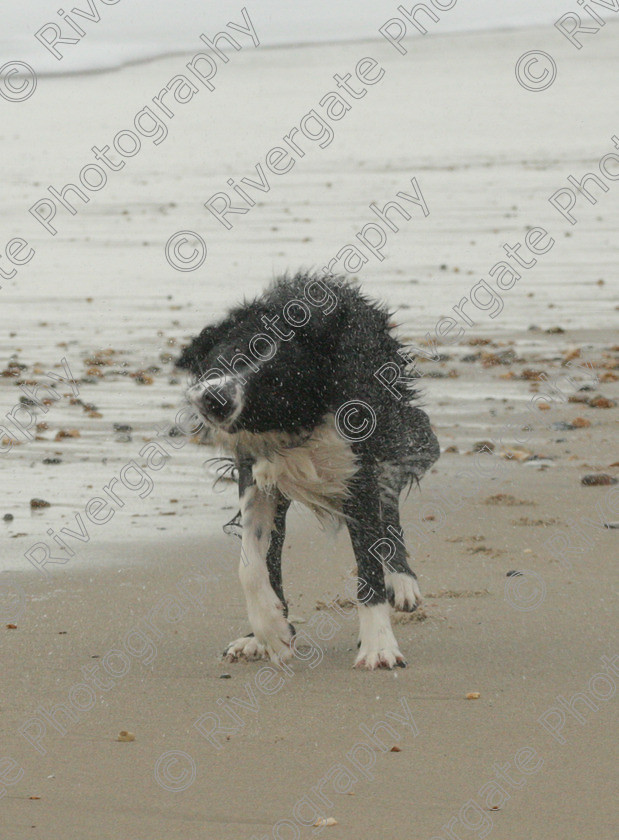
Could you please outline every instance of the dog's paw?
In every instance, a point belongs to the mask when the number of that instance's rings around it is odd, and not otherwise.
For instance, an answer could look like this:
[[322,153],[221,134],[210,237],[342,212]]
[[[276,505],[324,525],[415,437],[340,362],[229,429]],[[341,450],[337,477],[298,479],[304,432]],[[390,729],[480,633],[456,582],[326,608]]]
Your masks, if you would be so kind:
[[390,604],[395,610],[405,612],[412,612],[418,607],[422,600],[420,591],[415,577],[407,573],[395,572],[385,572],[385,581],[387,596]]
[[229,663],[235,663],[242,660],[247,661],[253,661],[269,658],[264,645],[256,639],[254,635],[249,635],[237,639],[228,645],[222,655],[222,660]]
[[353,667],[371,670],[382,668],[406,667],[406,662],[399,648],[391,627],[389,609],[389,605],[385,602],[383,603],[359,607],[360,632],[359,651]]
[[263,623],[258,636],[263,643],[268,657],[275,665],[289,660],[293,657],[292,641],[295,634],[294,627],[281,615],[271,617],[272,620],[267,623]]
[[371,670],[382,669],[392,669],[395,667],[400,667],[404,668],[407,664],[395,641],[394,644],[388,647],[383,647],[361,646],[354,665],[355,668]]
[[293,654],[291,646],[295,631],[293,626],[289,623],[284,613],[284,606],[271,590],[265,589],[248,597],[248,614],[255,638],[262,644],[269,659],[276,664],[291,659]]

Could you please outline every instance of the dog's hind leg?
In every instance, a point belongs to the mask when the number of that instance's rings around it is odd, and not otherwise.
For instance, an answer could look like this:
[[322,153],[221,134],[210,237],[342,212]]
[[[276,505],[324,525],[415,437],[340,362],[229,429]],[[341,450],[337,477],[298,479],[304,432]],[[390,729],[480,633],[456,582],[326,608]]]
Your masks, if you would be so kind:
[[384,571],[387,596],[390,603],[396,610],[406,612],[413,612],[421,602],[421,595],[417,582],[417,577],[408,564],[399,515],[398,502],[390,501],[383,506],[382,514],[383,534],[387,538],[383,545],[388,551],[381,556]]
[[351,483],[351,494],[344,504],[344,510],[357,563],[358,575],[358,612],[360,625],[359,640],[359,650],[354,667],[373,669],[382,668],[405,667],[406,663],[400,651],[391,627],[390,612],[381,557],[370,550],[383,535],[380,508],[379,487],[375,469],[367,464],[361,466]]
[[288,504],[278,495],[271,495],[257,488],[251,473],[251,462],[241,462],[239,469],[239,490],[243,529],[239,575],[246,599],[248,614],[253,633],[232,642],[224,653],[224,658],[231,663],[240,659],[270,658],[274,663],[291,657],[290,646],[294,630],[287,620],[287,607],[283,598],[281,582],[281,550],[283,543],[283,529],[281,535],[277,526],[283,527]]

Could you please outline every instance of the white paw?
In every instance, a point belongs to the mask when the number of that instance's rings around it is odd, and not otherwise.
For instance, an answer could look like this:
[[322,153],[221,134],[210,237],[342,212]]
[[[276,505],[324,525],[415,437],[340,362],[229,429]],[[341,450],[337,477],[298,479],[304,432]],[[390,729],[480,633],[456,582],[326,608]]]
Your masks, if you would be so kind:
[[359,605],[360,635],[359,653],[356,658],[354,667],[372,670],[383,668],[406,667],[406,662],[399,648],[390,624],[389,603],[366,606]]
[[421,602],[421,594],[416,579],[409,574],[398,572],[385,572],[385,582],[388,599],[395,610],[406,612],[413,612]]
[[393,669],[395,666],[404,668],[407,664],[403,656],[398,647],[397,642],[393,642],[395,643],[389,648],[384,647],[379,649],[373,649],[361,647],[354,664],[355,668],[371,670],[382,669]]
[[222,659],[227,662],[234,663],[240,660],[252,661],[262,659],[268,659],[265,646],[261,643],[253,636],[245,636],[237,639],[229,644],[224,652]]
[[248,596],[248,615],[255,638],[262,644],[269,659],[276,664],[292,658],[291,646],[293,635],[292,627],[284,615],[284,606],[269,587]]

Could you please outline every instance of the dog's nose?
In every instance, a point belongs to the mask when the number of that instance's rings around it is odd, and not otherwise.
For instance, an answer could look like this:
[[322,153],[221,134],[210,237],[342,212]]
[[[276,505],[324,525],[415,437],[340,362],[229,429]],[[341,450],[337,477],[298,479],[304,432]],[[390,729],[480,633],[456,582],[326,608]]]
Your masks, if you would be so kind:
[[202,392],[200,398],[199,407],[206,416],[216,421],[221,422],[225,421],[234,411],[232,396],[228,391],[223,391],[219,388],[217,393],[214,389],[207,389]]
[[234,414],[236,402],[236,389],[233,382],[217,381],[213,382],[198,382],[187,391],[187,397],[196,407],[204,417],[216,423],[223,423]]

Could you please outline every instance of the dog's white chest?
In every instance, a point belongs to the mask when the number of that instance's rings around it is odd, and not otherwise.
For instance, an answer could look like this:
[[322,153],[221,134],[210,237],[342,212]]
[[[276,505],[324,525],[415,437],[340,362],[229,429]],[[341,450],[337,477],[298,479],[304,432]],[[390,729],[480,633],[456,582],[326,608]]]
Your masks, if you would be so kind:
[[258,487],[268,492],[276,488],[286,497],[305,504],[318,514],[324,513],[339,514],[348,491],[346,485],[358,469],[350,444],[338,434],[331,417],[324,424],[317,428],[310,438],[300,446],[277,451],[258,457],[253,466],[253,476]]

